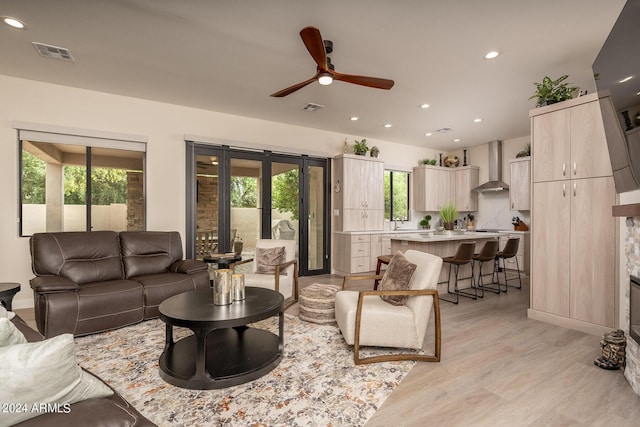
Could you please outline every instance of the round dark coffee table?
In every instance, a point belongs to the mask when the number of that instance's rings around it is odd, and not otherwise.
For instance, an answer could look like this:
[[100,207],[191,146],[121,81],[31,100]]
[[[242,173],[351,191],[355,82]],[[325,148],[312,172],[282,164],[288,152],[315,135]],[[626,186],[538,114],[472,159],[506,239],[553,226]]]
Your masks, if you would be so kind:
[[[241,384],[260,378],[275,368],[281,361],[283,354],[284,298],[281,294],[272,290],[254,287],[245,287],[245,299],[225,306],[213,305],[213,291],[186,292],[170,297],[159,305],[160,317],[166,324],[166,344],[159,360],[160,376],[169,383],[183,388],[194,389],[219,389]],[[279,335],[245,325],[276,315],[279,315]],[[173,339],[173,326],[184,327],[192,330],[194,334],[177,341]]]

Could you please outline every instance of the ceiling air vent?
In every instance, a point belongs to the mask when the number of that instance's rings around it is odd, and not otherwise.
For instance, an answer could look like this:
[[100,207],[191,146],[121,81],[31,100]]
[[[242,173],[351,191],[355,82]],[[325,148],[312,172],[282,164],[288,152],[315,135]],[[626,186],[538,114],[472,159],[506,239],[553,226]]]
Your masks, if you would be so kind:
[[322,105],[317,104],[313,103],[307,103],[306,105],[302,107],[302,110],[312,112],[318,111],[320,109],[325,107]]
[[47,58],[57,59],[69,62],[75,62],[69,50],[65,48],[49,45],[43,43],[37,42],[31,42],[40,55]]
[[436,132],[441,133],[445,133],[450,131],[453,129],[446,127],[438,129],[437,128]]

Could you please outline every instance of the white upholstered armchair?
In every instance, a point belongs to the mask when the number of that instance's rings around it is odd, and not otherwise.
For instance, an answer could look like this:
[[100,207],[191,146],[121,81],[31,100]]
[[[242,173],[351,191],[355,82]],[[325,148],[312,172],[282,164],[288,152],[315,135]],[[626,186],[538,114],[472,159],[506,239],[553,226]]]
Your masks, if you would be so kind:
[[297,302],[298,298],[298,266],[296,256],[296,241],[292,240],[260,239],[256,242],[256,251],[253,260],[242,261],[232,265],[234,269],[238,266],[247,262],[253,261],[252,269],[251,273],[245,273],[245,286],[253,286],[271,289],[281,293],[285,299],[285,308]]
[[[337,293],[335,302],[336,320],[347,344],[354,346],[354,361],[356,365],[368,363],[397,360],[439,361],[441,344],[440,313],[438,295],[436,286],[442,266],[442,258],[434,255],[408,249],[404,255],[409,262],[417,266],[409,281],[409,290],[393,290],[359,291],[347,290],[349,281],[376,278],[381,276],[346,276],[343,286],[343,290]],[[434,312],[435,343],[433,356],[414,353],[398,353],[360,358],[360,346],[391,347],[409,349],[422,349],[430,318],[432,307]],[[396,296],[400,295],[409,296],[404,305],[393,305],[383,300],[380,295]]]

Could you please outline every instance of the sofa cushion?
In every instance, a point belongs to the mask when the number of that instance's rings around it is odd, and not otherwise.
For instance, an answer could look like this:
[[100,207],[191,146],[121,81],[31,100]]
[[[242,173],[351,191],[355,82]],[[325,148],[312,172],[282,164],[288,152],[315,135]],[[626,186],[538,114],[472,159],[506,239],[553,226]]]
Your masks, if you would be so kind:
[[41,415],[37,408],[47,404],[58,405],[59,411],[70,410],[69,404],[89,399],[112,396],[114,392],[101,381],[80,368],[77,363],[73,338],[72,334],[64,334],[50,339],[33,343],[19,344],[0,348],[0,359],[4,363],[0,373],[0,402],[14,402],[23,405],[28,410],[3,413],[3,421],[10,425]]
[[178,232],[161,232],[148,231],[144,232],[120,232],[120,242],[126,278],[136,277],[145,275],[168,272],[170,267],[177,261],[181,260],[183,255],[181,239]]
[[35,274],[40,276],[49,275],[65,277],[78,284],[101,281],[123,279],[124,275],[120,253],[120,247],[117,233],[112,231],[97,231],[89,232],[35,233],[30,239],[30,246],[32,261],[32,267]]
[[180,293],[197,290],[193,278],[189,275],[178,273],[161,273],[131,278],[143,285],[143,298],[145,310],[145,319],[157,317],[159,313],[157,307],[166,299]]
[[[380,290],[409,290],[411,278],[417,268],[416,264],[410,262],[399,250],[391,259],[388,268],[386,269],[380,284]],[[381,299],[393,305],[404,305],[408,299],[408,296],[401,295],[397,296],[393,295],[382,295]]]
[[0,347],[10,346],[16,344],[22,344],[27,342],[27,340],[22,332],[16,327],[12,321],[5,317],[0,317]]

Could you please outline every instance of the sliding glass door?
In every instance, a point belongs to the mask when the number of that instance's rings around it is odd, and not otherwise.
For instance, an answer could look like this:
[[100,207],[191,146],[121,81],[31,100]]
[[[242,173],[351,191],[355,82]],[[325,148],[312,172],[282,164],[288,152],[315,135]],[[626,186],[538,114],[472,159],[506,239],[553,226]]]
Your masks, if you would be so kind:
[[295,240],[297,244],[300,275],[329,273],[329,234],[328,217],[329,195],[326,190],[330,173],[328,159],[311,159],[305,156],[277,154],[267,151],[259,152],[204,145],[187,142],[187,250],[187,255],[201,258],[210,253],[223,253],[233,250],[233,243],[241,241],[243,257],[252,257],[257,239],[276,239]]

